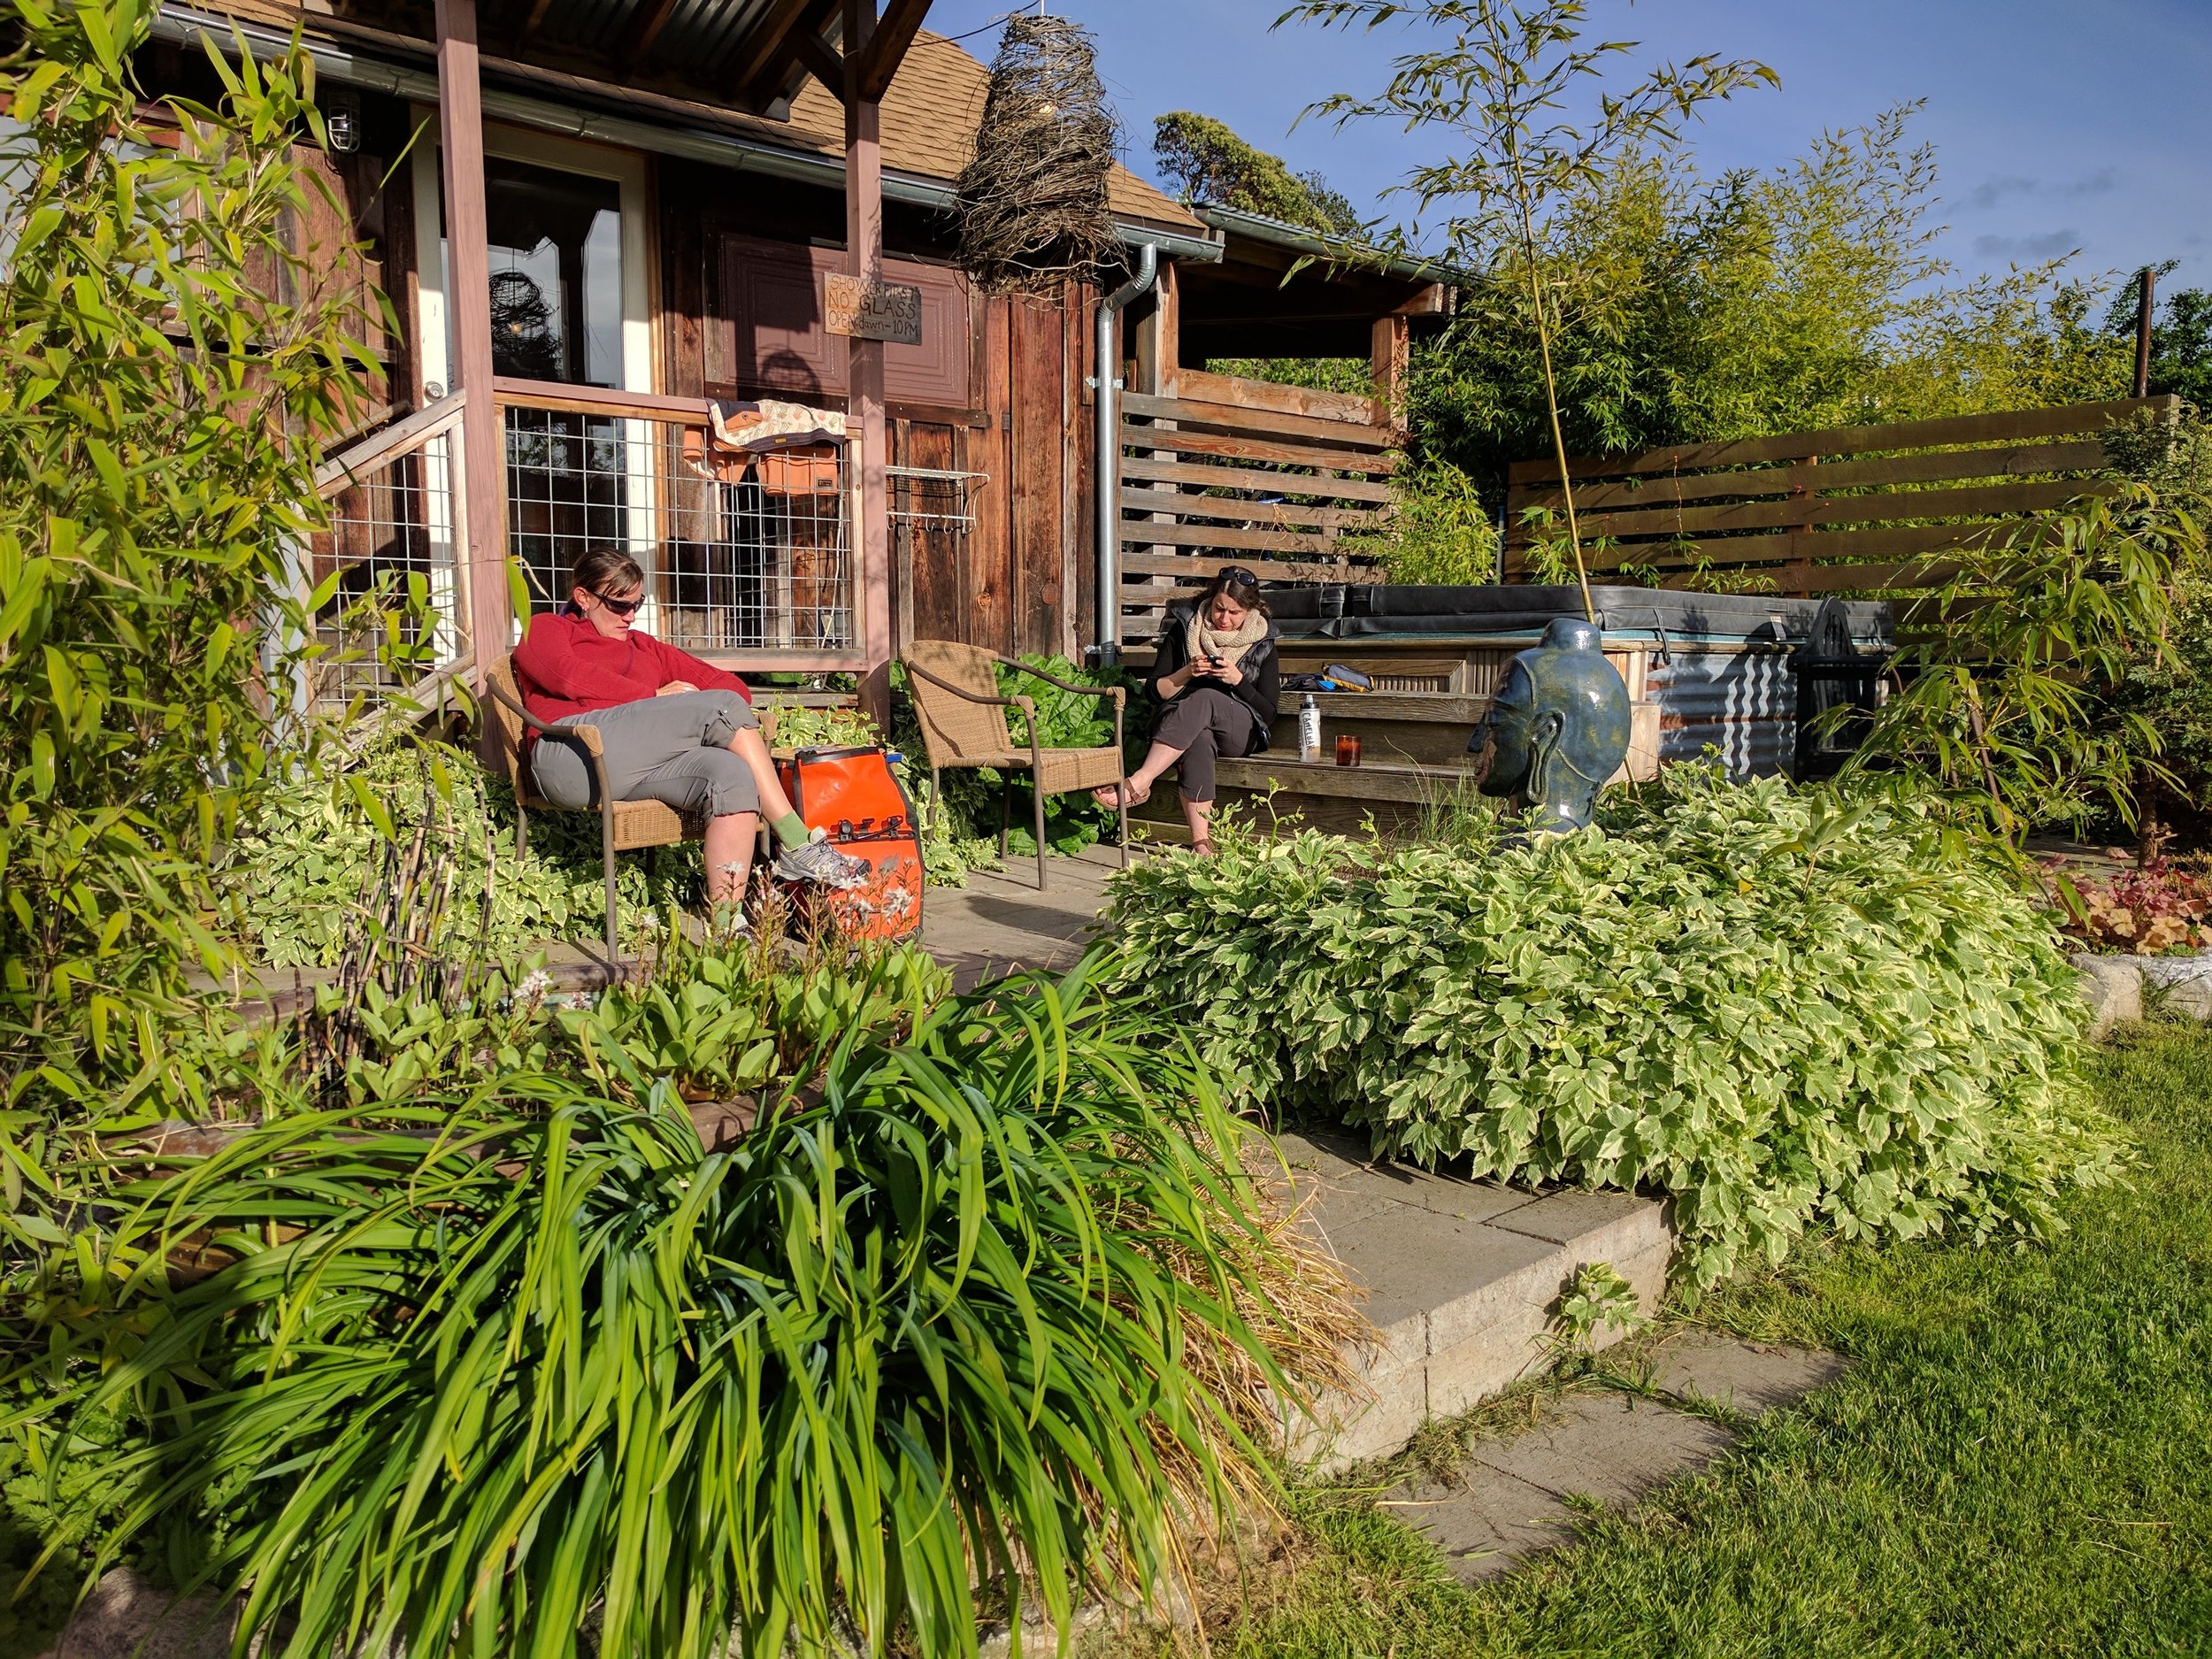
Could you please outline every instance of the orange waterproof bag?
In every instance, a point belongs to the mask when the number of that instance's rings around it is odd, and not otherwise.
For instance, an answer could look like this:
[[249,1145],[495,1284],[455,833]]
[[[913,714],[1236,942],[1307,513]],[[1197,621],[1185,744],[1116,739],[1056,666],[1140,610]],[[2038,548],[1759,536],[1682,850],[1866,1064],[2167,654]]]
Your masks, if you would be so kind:
[[918,933],[923,914],[924,879],[918,826],[912,804],[892,770],[890,754],[880,746],[803,749],[778,763],[780,781],[808,828],[822,830],[837,850],[869,864],[872,873],[860,887],[820,895],[820,901],[841,930],[854,937],[887,941],[905,939]]

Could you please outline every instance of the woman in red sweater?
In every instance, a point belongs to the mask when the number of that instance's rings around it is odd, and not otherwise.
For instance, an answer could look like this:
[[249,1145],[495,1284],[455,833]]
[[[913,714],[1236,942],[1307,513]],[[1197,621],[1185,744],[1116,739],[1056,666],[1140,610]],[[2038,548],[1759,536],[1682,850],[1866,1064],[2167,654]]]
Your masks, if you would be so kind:
[[564,735],[568,728],[594,726],[602,738],[609,787],[617,800],[659,799],[688,818],[703,818],[709,904],[733,908],[744,895],[759,816],[764,812],[782,849],[775,872],[785,879],[849,887],[864,876],[866,866],[810,836],[780,786],[742,680],[632,626],[645,584],[641,566],[618,548],[588,549],[575,565],[571,601],[558,611],[535,617],[511,657],[526,707],[557,730],[530,736],[526,758],[540,794],[559,808],[587,809],[596,806],[595,770],[580,741]]

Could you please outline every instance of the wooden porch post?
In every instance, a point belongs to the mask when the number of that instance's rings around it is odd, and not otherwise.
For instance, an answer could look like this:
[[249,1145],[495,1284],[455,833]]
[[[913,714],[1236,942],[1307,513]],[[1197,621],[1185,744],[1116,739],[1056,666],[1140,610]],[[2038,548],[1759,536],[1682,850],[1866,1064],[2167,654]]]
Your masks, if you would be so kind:
[[[861,640],[867,666],[860,685],[861,707],[887,724],[889,710],[888,664],[894,651],[887,501],[883,342],[854,338],[847,342],[851,411],[858,416],[861,449],[861,500],[858,539]],[[843,56],[846,157],[845,186],[848,273],[869,283],[881,280],[883,262],[879,93],[871,92],[864,75],[877,20],[874,0],[844,0]]]
[[1138,366],[1138,389],[1153,396],[1174,396],[1173,381],[1179,365],[1179,303],[1176,265],[1164,257],[1159,263],[1150,309],[1137,326],[1135,352]]
[[1374,320],[1371,332],[1371,376],[1374,388],[1375,425],[1392,426],[1401,422],[1409,351],[1409,323],[1407,315],[1393,313]]
[[493,357],[488,284],[488,238],[475,0],[435,0],[441,142],[453,379],[468,395],[460,429],[472,643],[479,672],[509,649],[511,623],[504,558],[503,467],[499,416],[493,403]]

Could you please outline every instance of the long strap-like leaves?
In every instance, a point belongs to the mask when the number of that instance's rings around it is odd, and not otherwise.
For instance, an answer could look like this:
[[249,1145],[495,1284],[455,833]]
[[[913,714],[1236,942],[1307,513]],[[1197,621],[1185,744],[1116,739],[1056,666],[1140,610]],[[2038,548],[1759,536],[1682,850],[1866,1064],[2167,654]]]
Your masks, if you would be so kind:
[[[605,1655],[673,1659],[860,1645],[970,1653],[982,1617],[1033,1592],[1063,1632],[1080,1594],[1148,1589],[1172,1555],[1171,1529],[1264,1485],[1263,1448],[1187,1363],[1194,1340],[1235,1355],[1285,1398],[1297,1390],[1246,1317],[1267,1246],[1233,1125],[1183,1047],[1107,1004],[1085,966],[1060,981],[1032,978],[941,1006],[898,1044],[856,1031],[829,1055],[815,1105],[785,1098],[733,1151],[706,1154],[673,1094],[634,1072],[618,1079],[641,1107],[558,1076],[523,1075],[367,1129],[333,1113],[283,1118],[143,1190],[114,1255],[131,1287],[87,1339],[104,1344],[105,1374],[75,1406],[81,1417],[129,1407],[156,1431],[115,1472],[143,1493],[110,1549],[164,1519],[206,1532],[210,1579],[248,1591],[246,1624],[286,1659],[313,1659],[397,1633],[409,1655],[569,1655],[592,1616]],[[235,1252],[234,1265],[172,1291],[157,1266],[185,1238]]]

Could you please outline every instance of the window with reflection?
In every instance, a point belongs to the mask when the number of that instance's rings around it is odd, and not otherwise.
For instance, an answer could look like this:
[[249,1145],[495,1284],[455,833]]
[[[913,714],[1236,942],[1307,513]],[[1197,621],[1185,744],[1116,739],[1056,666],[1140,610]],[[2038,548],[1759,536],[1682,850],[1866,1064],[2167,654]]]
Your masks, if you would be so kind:
[[502,376],[613,388],[624,383],[620,194],[618,183],[518,160],[490,156],[485,163],[495,373]]

